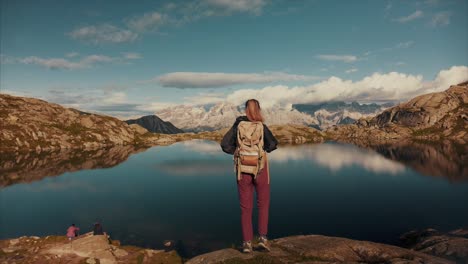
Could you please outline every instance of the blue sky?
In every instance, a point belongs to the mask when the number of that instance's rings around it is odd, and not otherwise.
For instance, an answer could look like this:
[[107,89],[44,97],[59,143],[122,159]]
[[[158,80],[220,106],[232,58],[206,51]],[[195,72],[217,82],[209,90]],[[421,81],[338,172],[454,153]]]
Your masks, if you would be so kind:
[[1,0],[1,55],[0,84],[2,93],[34,97],[85,110],[126,117],[156,112],[165,107],[181,104],[199,104],[226,101],[238,104],[251,97],[259,98],[267,106],[285,105],[337,100],[368,102],[379,101],[401,101],[422,93],[444,90],[450,85],[468,78],[468,0],[377,1],[356,1],[214,0],[178,1],[41,1]]

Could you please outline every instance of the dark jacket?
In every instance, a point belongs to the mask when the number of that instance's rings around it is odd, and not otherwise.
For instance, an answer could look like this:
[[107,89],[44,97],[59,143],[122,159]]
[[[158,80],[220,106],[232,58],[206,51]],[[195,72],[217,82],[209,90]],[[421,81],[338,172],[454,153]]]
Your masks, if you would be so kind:
[[102,225],[99,223],[95,223],[94,226],[93,231],[93,235],[102,235],[104,234]]
[[[232,127],[230,129],[224,136],[221,143],[221,147],[224,152],[228,154],[234,154],[237,147],[237,128],[238,124],[242,121],[249,121],[246,116],[239,116],[236,120]],[[268,153],[276,149],[278,142],[276,138],[274,137],[272,133],[265,124],[263,124],[264,132],[263,139],[264,137],[264,145],[263,149]]]

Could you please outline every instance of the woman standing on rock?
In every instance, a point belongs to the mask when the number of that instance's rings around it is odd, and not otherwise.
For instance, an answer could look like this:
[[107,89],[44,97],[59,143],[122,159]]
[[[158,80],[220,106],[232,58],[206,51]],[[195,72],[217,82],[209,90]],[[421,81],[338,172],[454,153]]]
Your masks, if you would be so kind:
[[237,175],[237,183],[241,212],[241,222],[243,241],[242,250],[245,254],[252,252],[252,241],[253,237],[252,216],[254,189],[257,193],[257,203],[259,212],[258,217],[258,230],[259,236],[258,243],[259,247],[269,251],[270,250],[267,237],[268,225],[268,218],[270,199],[270,179],[266,152],[270,152],[276,149],[278,142],[266,125],[263,124],[263,119],[259,102],[254,99],[246,100],[245,107],[246,116],[239,116],[229,131],[225,134],[221,143],[222,150],[226,153],[234,155],[234,159]]

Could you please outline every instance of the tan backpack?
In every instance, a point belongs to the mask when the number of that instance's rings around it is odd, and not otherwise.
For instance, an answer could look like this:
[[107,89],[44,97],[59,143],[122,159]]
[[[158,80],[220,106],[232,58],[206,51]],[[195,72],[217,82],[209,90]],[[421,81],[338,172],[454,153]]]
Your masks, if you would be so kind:
[[[237,171],[237,180],[241,179],[241,173],[253,174],[255,179],[258,173],[258,172],[262,170],[264,166],[264,161],[266,158],[266,154],[263,149],[264,143],[263,134],[264,136],[263,126],[262,122],[254,122],[242,121],[238,124],[237,131],[237,148],[234,157],[235,166]],[[268,170],[268,163],[267,168]]]

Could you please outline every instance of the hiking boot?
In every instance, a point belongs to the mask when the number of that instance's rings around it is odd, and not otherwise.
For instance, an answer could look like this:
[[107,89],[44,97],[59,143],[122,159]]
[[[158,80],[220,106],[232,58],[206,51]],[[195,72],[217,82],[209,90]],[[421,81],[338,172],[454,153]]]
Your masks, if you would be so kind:
[[267,251],[270,251],[270,246],[267,238],[265,237],[267,236],[261,236],[259,237],[258,246],[262,249],[263,249]]
[[252,245],[251,241],[244,241],[242,245],[242,252],[245,253],[251,253],[253,249],[252,250]]

